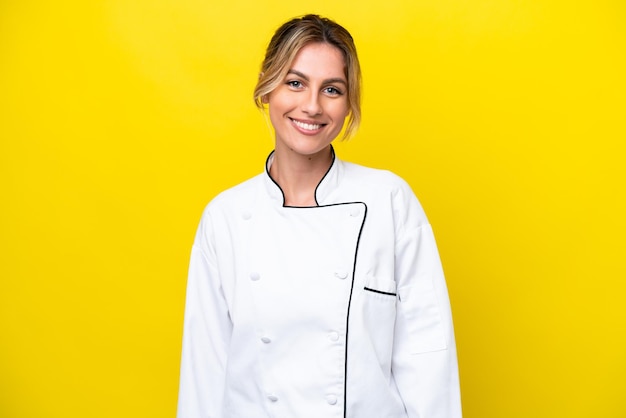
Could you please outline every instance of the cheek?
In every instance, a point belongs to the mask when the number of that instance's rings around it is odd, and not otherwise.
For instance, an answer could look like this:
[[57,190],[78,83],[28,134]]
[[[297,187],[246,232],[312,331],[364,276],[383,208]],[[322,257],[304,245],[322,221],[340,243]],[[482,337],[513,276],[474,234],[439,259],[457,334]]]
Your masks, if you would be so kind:
[[343,119],[344,119],[349,115],[350,111],[350,110],[347,104],[346,104],[341,107],[341,109],[337,112],[341,114]]
[[330,103],[330,106],[326,110],[333,115],[334,119],[343,119],[349,115],[349,107],[347,101],[343,101],[339,102],[335,101]]
[[267,103],[271,106],[283,108],[281,107],[285,107],[292,106],[295,101],[297,97],[297,94],[294,94],[288,90],[285,86],[279,86],[273,91],[269,93],[266,97]]

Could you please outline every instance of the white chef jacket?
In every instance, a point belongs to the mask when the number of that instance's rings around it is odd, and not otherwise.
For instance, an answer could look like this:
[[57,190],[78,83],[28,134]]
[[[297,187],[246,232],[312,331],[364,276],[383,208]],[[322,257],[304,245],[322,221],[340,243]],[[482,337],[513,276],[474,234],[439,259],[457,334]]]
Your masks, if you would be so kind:
[[344,162],[333,156],[333,163],[315,191],[316,207],[285,207],[283,193],[268,173],[274,156],[270,153],[265,172],[218,195],[204,211],[192,248],[186,302],[177,418],[461,418],[461,408],[457,361],[449,299],[432,229],[420,205],[407,183],[392,173]]

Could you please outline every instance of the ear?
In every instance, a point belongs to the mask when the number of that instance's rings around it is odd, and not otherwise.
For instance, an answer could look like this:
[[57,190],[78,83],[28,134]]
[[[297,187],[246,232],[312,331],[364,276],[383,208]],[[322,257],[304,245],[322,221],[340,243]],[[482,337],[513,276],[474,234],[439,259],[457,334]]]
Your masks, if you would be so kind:
[[261,101],[263,104],[267,104],[269,103],[269,99],[267,94],[261,97]]

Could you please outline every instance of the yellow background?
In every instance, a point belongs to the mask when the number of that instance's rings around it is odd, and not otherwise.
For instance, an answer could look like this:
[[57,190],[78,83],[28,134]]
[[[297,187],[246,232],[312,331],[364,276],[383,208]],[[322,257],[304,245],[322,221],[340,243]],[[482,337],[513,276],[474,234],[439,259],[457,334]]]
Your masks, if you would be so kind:
[[354,33],[364,72],[364,122],[356,139],[336,146],[341,158],[395,171],[410,182],[434,224],[449,285],[457,334],[465,418],[626,418],[626,244],[625,164],[626,116],[626,6],[622,0],[398,0],[346,2],[236,1],[165,0],[51,1],[3,0],[0,11],[0,418],[174,417],[188,254],[202,208],[217,192],[260,172],[273,141],[265,120],[253,105],[251,94],[267,41],[278,25],[293,16],[313,11],[336,19]]

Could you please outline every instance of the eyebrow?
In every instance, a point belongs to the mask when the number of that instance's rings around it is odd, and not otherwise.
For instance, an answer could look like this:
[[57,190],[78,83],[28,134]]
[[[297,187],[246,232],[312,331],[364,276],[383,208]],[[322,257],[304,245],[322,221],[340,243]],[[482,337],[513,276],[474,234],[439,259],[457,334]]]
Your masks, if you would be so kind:
[[[344,78],[340,78],[338,77],[336,78],[331,78],[324,80],[324,84],[341,83],[347,86],[347,83]],[[309,77],[307,76],[303,73],[297,70],[291,69],[286,73],[296,75],[304,79],[305,81],[309,81]]]

